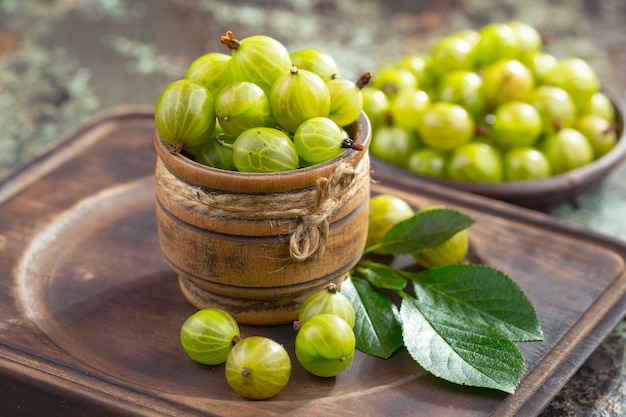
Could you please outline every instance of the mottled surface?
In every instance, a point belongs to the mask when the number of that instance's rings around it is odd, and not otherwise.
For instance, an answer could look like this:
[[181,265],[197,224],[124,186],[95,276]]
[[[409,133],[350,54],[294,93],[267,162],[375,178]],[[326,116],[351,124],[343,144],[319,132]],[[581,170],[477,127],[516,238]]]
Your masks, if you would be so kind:
[[[61,135],[100,111],[119,105],[132,104],[153,105],[162,88],[173,79],[182,77],[187,66],[194,58],[206,52],[223,50],[218,38],[229,28],[241,37],[261,32],[276,37],[292,50],[302,47],[320,47],[335,57],[345,77],[353,78],[360,72],[413,51],[425,51],[433,38],[457,29],[475,27],[494,20],[520,19],[554,35],[554,41],[547,49],[559,56],[578,56],[589,61],[605,82],[623,96],[626,91],[626,3],[620,0],[554,0],[549,2],[532,0],[463,0],[378,2],[370,0],[223,1],[217,0],[0,0],[0,178],[54,143]],[[623,322],[598,349],[546,409],[543,416],[616,416],[626,414],[626,326]],[[622,164],[599,188],[580,197],[575,205],[565,204],[552,210],[555,215],[619,237],[626,237],[626,185],[622,179],[626,174],[626,164]]]

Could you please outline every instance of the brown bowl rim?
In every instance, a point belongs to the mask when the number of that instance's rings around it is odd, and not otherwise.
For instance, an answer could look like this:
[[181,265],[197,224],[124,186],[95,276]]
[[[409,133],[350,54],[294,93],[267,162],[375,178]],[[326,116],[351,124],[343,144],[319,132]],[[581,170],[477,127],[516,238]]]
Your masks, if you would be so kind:
[[234,189],[242,193],[263,193],[286,192],[315,186],[317,178],[329,176],[340,161],[348,161],[356,165],[364,156],[367,152],[371,141],[371,124],[366,114],[362,111],[356,121],[345,130],[358,129],[358,142],[365,148],[361,151],[349,149],[330,161],[312,166],[290,171],[267,173],[247,173],[214,168],[197,162],[180,153],[172,154],[169,146],[161,137],[155,128],[154,133],[154,145],[157,155],[170,171],[181,179],[190,184],[219,191],[230,191]]

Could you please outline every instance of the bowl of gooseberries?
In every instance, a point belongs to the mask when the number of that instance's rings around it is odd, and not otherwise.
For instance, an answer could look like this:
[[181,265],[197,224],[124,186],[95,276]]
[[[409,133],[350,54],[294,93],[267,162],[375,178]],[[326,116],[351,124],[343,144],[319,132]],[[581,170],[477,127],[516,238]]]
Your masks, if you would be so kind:
[[156,168],[157,224],[160,245],[170,266],[177,273],[182,294],[197,308],[217,307],[232,312],[238,322],[246,324],[278,324],[291,322],[297,316],[299,304],[320,285],[330,282],[341,282],[360,257],[366,241],[369,191],[369,147],[371,132],[369,121],[362,109],[362,88],[370,80],[367,72],[353,81],[342,77],[332,56],[318,49],[310,48],[290,51],[276,39],[265,35],[253,35],[238,39],[229,30],[220,40],[223,50],[205,53],[190,64],[184,77],[169,83],[162,91],[156,103],[154,144],[157,156]]
[[600,82],[597,72],[587,61],[575,56],[561,56],[551,50],[546,36],[529,24],[518,21],[490,22],[480,28],[459,30],[436,39],[424,53],[409,54],[375,69],[370,84],[363,89],[364,108],[370,118],[373,130],[370,150],[374,171],[391,171],[395,177],[416,177],[427,182],[454,188],[532,208],[543,209],[574,198],[600,182],[623,160],[626,153],[624,134],[624,104],[621,97]]

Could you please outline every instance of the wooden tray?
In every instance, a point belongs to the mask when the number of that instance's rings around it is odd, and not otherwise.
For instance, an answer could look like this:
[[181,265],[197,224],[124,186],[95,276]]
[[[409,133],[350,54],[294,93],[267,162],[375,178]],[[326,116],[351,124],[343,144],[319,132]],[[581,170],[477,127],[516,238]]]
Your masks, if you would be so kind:
[[181,323],[195,310],[181,295],[175,275],[168,268],[159,249],[155,228],[152,133],[154,128],[151,108],[121,108],[103,115],[70,133],[56,148],[33,161],[0,184],[0,404],[7,415],[62,416],[103,415],[181,415],[190,416],[331,415],[436,416],[537,415],[626,312],[625,243],[532,211],[379,171],[373,172],[373,191],[396,193],[416,206],[443,204],[460,209],[479,220],[470,232],[473,257],[502,270],[518,281],[538,309],[546,341],[519,344],[527,361],[526,375],[515,395],[454,385],[430,376],[414,363],[403,349],[386,361],[358,353],[350,369],[336,378],[322,379],[307,374],[297,363],[293,354],[294,335],[289,326],[243,328],[243,335],[266,334],[284,343],[294,360],[294,374],[286,389],[270,401],[247,401],[228,388],[221,366],[201,366],[188,359],[177,341]]

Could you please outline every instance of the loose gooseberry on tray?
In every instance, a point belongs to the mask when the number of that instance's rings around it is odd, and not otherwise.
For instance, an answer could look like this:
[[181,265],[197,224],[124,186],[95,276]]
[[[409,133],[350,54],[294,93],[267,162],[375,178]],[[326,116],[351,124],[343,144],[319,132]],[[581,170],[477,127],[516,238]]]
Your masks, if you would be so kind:
[[343,319],[352,327],[354,327],[355,319],[355,312],[351,303],[348,298],[338,291],[338,286],[334,283],[330,283],[325,286],[323,290],[314,293],[305,300],[300,309],[298,320],[300,323],[304,323],[311,318],[320,314],[335,314]]
[[289,355],[283,346],[274,340],[260,336],[252,336],[240,340],[231,350],[226,360],[225,369],[226,380],[233,390],[244,397],[258,400],[271,398],[279,393],[287,384],[291,375],[292,365]]
[[295,343],[295,353],[300,364],[309,372],[319,377],[330,377],[338,375],[349,367],[354,357],[356,340],[351,326],[342,318],[334,314],[319,314],[305,321],[297,332]]
[[209,308],[200,310],[187,318],[181,327],[180,336],[180,341],[184,350],[190,358],[199,363],[210,365],[217,365],[225,362],[231,350],[240,337],[240,330],[238,325],[234,318],[227,312],[216,308]]
[[[413,208],[404,200],[392,194],[379,194],[370,198],[369,209],[368,234],[366,240],[366,247],[380,243],[385,234],[396,224],[413,216],[414,212]],[[374,249],[373,253],[382,254],[388,253],[382,248]]]
[[[467,254],[469,243],[468,230],[464,229],[454,235],[448,240],[437,247],[412,254],[417,263],[423,267],[430,268],[461,263],[465,258]],[[439,209],[446,207],[435,205],[422,208],[419,212],[422,212]]]

